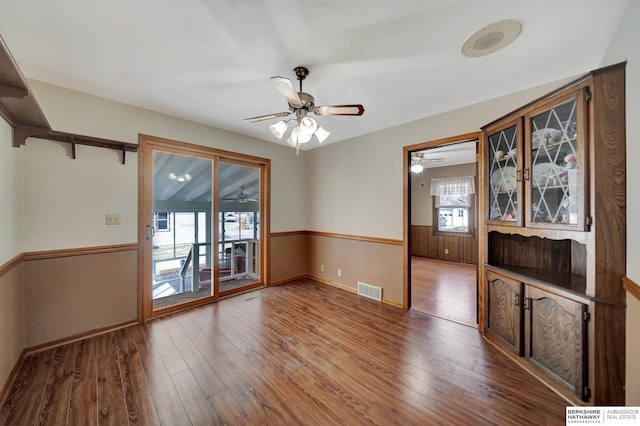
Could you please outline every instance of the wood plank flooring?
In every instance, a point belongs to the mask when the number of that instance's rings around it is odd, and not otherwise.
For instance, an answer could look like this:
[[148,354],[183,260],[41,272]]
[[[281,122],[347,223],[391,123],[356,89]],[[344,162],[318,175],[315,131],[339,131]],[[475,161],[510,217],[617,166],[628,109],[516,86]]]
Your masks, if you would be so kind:
[[476,265],[415,256],[411,260],[411,308],[426,313],[463,324],[476,327],[477,322]]
[[113,332],[26,356],[7,398],[0,407],[0,424],[155,425],[189,425],[228,424],[232,425],[443,424],[447,425],[480,424],[564,424],[565,402],[487,343],[476,329],[411,310],[403,310],[363,298],[351,293],[307,280],[266,288]]

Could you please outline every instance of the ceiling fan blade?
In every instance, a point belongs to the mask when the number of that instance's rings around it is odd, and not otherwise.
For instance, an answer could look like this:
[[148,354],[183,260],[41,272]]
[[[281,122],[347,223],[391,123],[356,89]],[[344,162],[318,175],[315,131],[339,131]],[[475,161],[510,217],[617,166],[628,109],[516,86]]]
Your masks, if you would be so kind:
[[275,77],[271,77],[271,79],[274,83],[278,89],[285,97],[290,105],[299,106],[304,105],[298,94],[292,82],[287,78],[277,76]]
[[277,113],[259,116],[256,117],[246,118],[244,120],[252,123],[281,117],[285,117],[291,114],[289,113],[291,112],[279,112],[281,113]]
[[349,105],[339,105],[319,106],[314,108],[314,113],[317,115],[333,115],[356,116],[360,116],[364,113],[364,109],[363,105],[359,104],[351,104]]

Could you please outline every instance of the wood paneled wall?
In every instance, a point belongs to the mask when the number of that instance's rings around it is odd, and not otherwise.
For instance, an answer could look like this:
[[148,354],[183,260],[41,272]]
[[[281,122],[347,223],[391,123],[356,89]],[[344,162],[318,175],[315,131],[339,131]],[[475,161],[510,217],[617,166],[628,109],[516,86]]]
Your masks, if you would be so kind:
[[[422,226],[412,225],[410,238],[411,244],[411,255],[454,261],[477,264],[477,241],[475,236],[465,235],[453,235],[442,236],[433,234],[432,226]],[[445,249],[448,249],[448,254],[445,254]]]

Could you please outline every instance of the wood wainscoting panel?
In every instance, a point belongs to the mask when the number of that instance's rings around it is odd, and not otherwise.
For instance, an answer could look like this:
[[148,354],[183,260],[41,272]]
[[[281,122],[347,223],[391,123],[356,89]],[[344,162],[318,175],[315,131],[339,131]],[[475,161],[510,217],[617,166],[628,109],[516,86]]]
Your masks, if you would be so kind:
[[[426,226],[412,225],[410,231],[410,237],[411,245],[410,250],[412,256],[417,256],[468,263],[477,264],[477,241],[475,236],[467,235],[434,235],[433,226]],[[449,252],[445,255],[445,249]]]
[[127,322],[137,318],[137,246],[129,251],[109,251],[97,254],[78,255],[23,261],[25,271],[26,337],[25,347],[36,346],[93,330]]
[[308,233],[308,275],[318,279],[322,282],[330,282],[351,288],[356,289],[359,281],[383,288],[383,301],[398,306],[403,306],[403,248],[402,243],[395,240],[359,238],[346,238],[342,235]]
[[20,359],[20,355],[24,349],[26,339],[24,327],[25,319],[25,295],[23,290],[24,282],[24,272],[23,263],[19,262],[10,268],[6,267],[0,279],[0,401],[7,390],[5,385],[11,378]]
[[307,251],[307,236],[305,231],[298,231],[294,232],[271,233],[271,253],[270,260],[271,264],[269,285],[282,283],[305,275],[307,271],[306,265]]

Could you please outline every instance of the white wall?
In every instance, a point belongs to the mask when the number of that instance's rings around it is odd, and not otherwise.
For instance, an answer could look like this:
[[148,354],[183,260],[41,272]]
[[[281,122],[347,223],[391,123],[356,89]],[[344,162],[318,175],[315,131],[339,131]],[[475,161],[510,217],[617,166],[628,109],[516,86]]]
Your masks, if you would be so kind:
[[[73,248],[132,243],[137,243],[137,153],[127,153],[125,166],[121,164],[121,152],[79,145],[75,147],[77,159],[72,159],[70,144],[31,139],[21,148],[24,156],[24,251]],[[121,225],[106,226],[105,213],[121,213]]]
[[22,185],[22,156],[20,150],[12,147],[12,127],[0,117],[0,265],[22,253],[22,205],[21,201]]
[[423,142],[446,138],[477,131],[483,126],[518,107],[560,86],[572,78],[564,80],[444,113],[417,121],[309,151],[307,178],[308,182],[309,230],[396,239],[402,239],[403,209],[403,156],[403,147]]
[[431,179],[444,177],[467,176],[476,176],[476,163],[463,164],[443,167],[425,168],[423,173],[415,174],[411,174],[411,225],[422,226],[433,226],[433,199],[431,195]]
[[[77,160],[71,160],[69,144],[29,139],[22,149],[25,159],[24,205],[26,214],[24,218],[24,252],[115,244],[135,243],[137,239],[137,154],[127,153],[126,165],[121,164],[121,155],[118,151],[77,145]],[[28,81],[52,128],[57,130],[133,143],[138,143],[138,133],[146,134],[268,158],[272,159],[271,190],[271,232],[306,229],[305,184],[305,152],[296,158],[294,150],[288,146],[262,141],[180,119],[35,81]],[[122,226],[108,226],[104,225],[104,215],[108,212],[122,213]]]
[[[640,157],[640,92],[640,49],[638,45],[640,38],[640,2],[631,0],[606,53],[602,62],[603,66],[620,62],[626,60],[626,95],[627,191],[627,276],[636,283],[640,283],[640,224],[638,220],[640,216],[640,196],[635,184],[640,181],[640,168],[638,164]],[[626,344],[626,404],[633,406],[640,406],[640,339],[638,335],[638,327],[640,323],[640,302],[628,293],[627,297]]]
[[[21,193],[22,187],[22,156],[20,150],[12,147],[12,128],[0,117],[0,267],[22,253],[21,231],[22,213]],[[25,294],[23,286],[23,269],[21,263],[0,276],[0,388],[4,383],[25,345],[26,340],[25,323]]]

